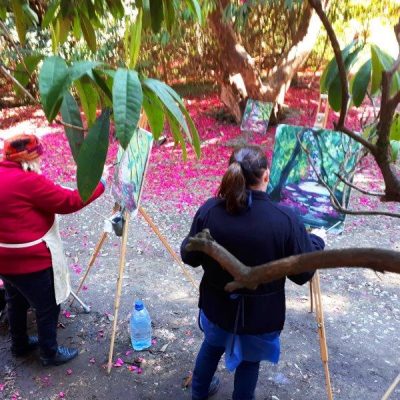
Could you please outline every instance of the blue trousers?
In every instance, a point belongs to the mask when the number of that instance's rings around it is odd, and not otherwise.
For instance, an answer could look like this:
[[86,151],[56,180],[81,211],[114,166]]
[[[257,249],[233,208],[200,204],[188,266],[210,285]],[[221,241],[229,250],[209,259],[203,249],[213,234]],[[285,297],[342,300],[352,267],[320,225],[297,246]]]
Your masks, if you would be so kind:
[[[225,351],[225,347],[217,347],[210,345],[205,339],[202,344],[196,360],[195,368],[193,373],[192,388],[192,400],[206,400],[208,397],[209,386],[217,368],[219,361]],[[232,400],[253,400],[258,378],[260,362],[254,362],[242,361],[235,370],[234,385],[234,391],[232,396]]]
[[17,350],[25,347],[28,341],[27,330],[27,311],[30,306],[35,309],[40,352],[43,357],[50,357],[54,355],[57,349],[57,328],[60,306],[56,304],[55,297],[53,275],[53,271],[51,267],[42,271],[27,274],[15,275],[1,275],[3,280],[6,293],[7,310],[13,349]]

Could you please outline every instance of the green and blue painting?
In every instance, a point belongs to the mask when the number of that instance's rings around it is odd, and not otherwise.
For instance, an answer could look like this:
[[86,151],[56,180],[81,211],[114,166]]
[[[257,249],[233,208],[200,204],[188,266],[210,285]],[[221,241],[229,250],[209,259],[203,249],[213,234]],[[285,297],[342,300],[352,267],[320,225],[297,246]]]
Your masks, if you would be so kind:
[[345,215],[339,212],[332,206],[328,189],[321,182],[321,178],[329,186],[342,206],[347,206],[349,200],[350,188],[338,179],[338,174],[351,182],[351,175],[357,161],[360,147],[359,143],[339,132],[324,129],[285,125],[281,125],[277,127],[269,185],[267,191],[273,201],[292,207],[307,227],[328,229],[339,234],[343,229]]
[[153,141],[153,137],[151,133],[141,128],[138,128],[125,151],[120,146],[117,155],[117,164],[115,170],[112,188],[112,194],[115,200],[121,207],[126,209],[131,212],[136,210],[139,206],[139,203],[143,187],[145,175]]
[[242,120],[241,127],[241,131],[254,133],[265,134],[268,127],[270,117],[273,107],[273,103],[258,101],[259,100],[248,99],[246,105]]

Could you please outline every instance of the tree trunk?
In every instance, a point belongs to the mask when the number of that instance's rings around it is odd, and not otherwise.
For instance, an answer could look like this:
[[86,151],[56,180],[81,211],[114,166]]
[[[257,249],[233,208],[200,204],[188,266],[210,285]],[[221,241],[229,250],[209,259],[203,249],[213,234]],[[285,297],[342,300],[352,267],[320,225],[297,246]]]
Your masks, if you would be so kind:
[[[228,4],[230,0],[219,0],[215,10],[209,15],[209,20],[219,46],[220,53],[219,58],[220,66],[222,73],[222,84],[225,88],[233,85],[228,79],[236,74],[240,74],[245,85],[247,96],[253,99],[272,102],[277,102],[279,105],[283,103],[285,94],[294,75],[306,60],[312,49],[316,41],[321,25],[321,21],[311,7],[306,3],[297,32],[293,40],[293,45],[287,53],[283,54],[277,65],[271,71],[268,78],[268,84],[264,85],[256,68],[253,59],[239,42],[232,26],[224,23],[222,14],[224,9]],[[229,109],[233,111],[231,104],[225,104]],[[233,92],[238,91],[237,87]],[[239,102],[240,97],[236,96]],[[329,0],[325,0],[326,5]]]

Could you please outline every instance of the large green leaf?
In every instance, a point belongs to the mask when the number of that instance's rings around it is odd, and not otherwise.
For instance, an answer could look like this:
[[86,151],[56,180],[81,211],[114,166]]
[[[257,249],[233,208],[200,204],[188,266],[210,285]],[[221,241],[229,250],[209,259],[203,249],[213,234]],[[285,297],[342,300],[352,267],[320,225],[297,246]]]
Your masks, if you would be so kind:
[[164,84],[167,90],[171,95],[178,103],[182,112],[185,116],[187,122],[188,122],[191,135],[188,138],[194,149],[198,158],[200,158],[201,154],[201,146],[200,139],[197,128],[196,128],[194,123],[181,98],[177,92],[173,90],[170,86]]
[[66,63],[63,59],[57,56],[53,56],[45,59],[41,68],[39,75],[39,89],[41,101],[45,114],[49,122],[50,122],[56,117],[62,102],[64,94],[68,90],[70,83],[69,71]]
[[392,123],[390,129],[390,133],[389,137],[391,140],[395,140],[400,141],[400,113],[396,113],[392,121]]
[[188,136],[190,133],[188,126],[183,113],[177,103],[176,99],[174,99],[168,90],[166,85],[162,82],[157,80],[148,78],[142,83],[153,92],[160,100],[163,104],[171,113],[178,122],[181,127],[182,127]]
[[77,90],[82,107],[87,119],[89,127],[93,124],[96,119],[96,111],[99,98],[97,91],[93,87],[88,77],[82,77],[81,79],[75,82],[75,86]]
[[80,195],[83,201],[87,201],[90,197],[97,185],[101,177],[105,162],[109,143],[109,136],[110,114],[109,110],[104,110],[90,129],[79,151],[77,163],[77,184]]
[[400,141],[395,140],[391,140],[390,142],[391,152],[391,160],[392,162],[396,162],[400,148]]
[[329,105],[330,105],[333,110],[337,112],[340,111],[341,107],[342,97],[341,84],[340,80],[335,79],[331,84],[329,87],[328,96]]
[[26,27],[26,18],[20,0],[11,0],[11,4],[15,20],[15,24],[19,39],[20,42],[23,47],[25,45]]
[[[372,76],[371,90],[371,94],[375,94],[380,89],[382,80],[382,72],[391,69],[394,62],[394,58],[375,45],[371,45]],[[390,92],[393,94],[400,90],[400,76],[399,72],[394,74],[393,78]]]
[[[73,96],[68,92],[67,92],[65,96],[60,109],[63,121],[71,125],[83,128],[83,125],[81,117],[79,108]],[[66,134],[74,160],[77,162],[80,148],[84,140],[83,130],[71,128],[72,127],[65,127]]]
[[142,19],[142,10],[139,8],[139,12],[134,23],[130,27],[129,49],[128,54],[129,52],[129,58],[128,67],[132,69],[134,68],[137,62],[139,56],[139,52],[141,43]]
[[47,8],[46,12],[42,20],[42,28],[44,28],[48,27],[55,16],[57,10],[60,4],[60,0],[51,0],[48,5]]
[[151,19],[150,4],[150,0],[138,0],[137,3],[137,4],[140,10],[141,8],[143,12],[142,20],[142,24],[144,29],[150,28],[151,24]]
[[88,74],[91,79],[99,86],[104,94],[105,94],[107,102],[109,102],[109,105],[111,108],[112,104],[112,87],[113,79],[108,77],[108,79],[104,79],[98,71],[94,70],[93,70],[88,73]]
[[[329,88],[332,83],[337,77],[339,73],[337,63],[334,56],[330,62],[329,62],[327,67],[324,71],[320,79],[320,89],[321,93],[328,93]],[[343,63],[345,63],[347,58],[349,55],[350,51],[356,42],[354,40],[342,50]]]
[[165,21],[168,32],[171,33],[175,22],[175,13],[174,2],[170,0],[163,0],[164,13],[165,17]]
[[79,79],[84,75],[91,71],[92,69],[97,67],[102,64],[101,62],[93,61],[75,61],[69,68],[71,79],[73,81]]
[[118,69],[115,73],[112,92],[113,98],[114,119],[116,128],[116,135],[122,147],[126,149],[135,130],[139,120],[143,99],[142,87],[136,71],[124,69]]
[[352,96],[354,104],[357,108],[361,105],[367,92],[369,83],[371,79],[371,71],[372,65],[371,60],[367,60],[361,67],[358,71],[354,77],[352,84]]
[[159,32],[164,18],[163,11],[163,5],[162,0],[150,0],[151,25],[154,33],[158,33]]
[[[15,79],[17,79],[22,86],[26,87],[30,80],[31,76],[35,70],[39,62],[43,59],[43,55],[29,55],[24,58],[23,62],[17,63],[14,74]],[[14,89],[18,94],[20,90],[17,85],[14,85]]]
[[79,13],[80,23],[81,29],[85,40],[88,46],[92,52],[96,52],[96,48],[97,48],[95,31],[91,22],[86,16],[85,14],[81,13],[80,15]]
[[156,95],[146,87],[143,87],[143,107],[149,123],[151,131],[153,135],[156,140],[160,137],[164,127],[164,112],[162,104]]
[[196,0],[186,0],[186,2],[189,8],[194,15],[197,19],[200,24],[202,24],[202,15],[200,6],[198,1]]
[[175,117],[168,111],[167,110],[166,114],[172,135],[174,139],[175,144],[179,143],[182,149],[182,156],[185,161],[186,161],[187,157],[187,153],[185,140],[181,134],[179,124]]

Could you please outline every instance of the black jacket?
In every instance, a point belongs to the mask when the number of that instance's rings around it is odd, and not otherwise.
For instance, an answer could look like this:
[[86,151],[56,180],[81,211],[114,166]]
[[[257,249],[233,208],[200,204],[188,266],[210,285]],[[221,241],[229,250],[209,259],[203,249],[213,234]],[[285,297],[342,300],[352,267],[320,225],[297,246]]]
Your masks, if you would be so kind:
[[[202,265],[204,273],[200,286],[199,306],[204,312],[208,319],[227,331],[243,334],[260,334],[283,329],[285,318],[285,278],[261,285],[254,291],[244,289],[231,294],[223,290],[224,286],[233,279],[229,273],[223,270],[215,260],[201,252],[186,252],[185,247],[189,238],[205,228],[209,229],[213,238],[247,266],[255,266],[289,256],[323,249],[325,245],[323,240],[317,236],[307,233],[303,224],[299,222],[293,211],[288,208],[273,203],[265,192],[251,191],[248,208],[239,214],[232,215],[226,212],[224,200],[211,198],[200,207],[194,218],[189,235],[185,238],[181,246],[181,257],[184,262],[194,267]],[[314,271],[288,277],[296,283],[302,285],[312,278]]]

